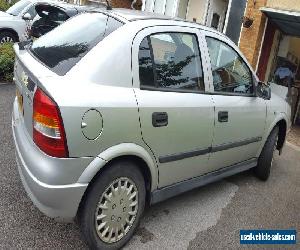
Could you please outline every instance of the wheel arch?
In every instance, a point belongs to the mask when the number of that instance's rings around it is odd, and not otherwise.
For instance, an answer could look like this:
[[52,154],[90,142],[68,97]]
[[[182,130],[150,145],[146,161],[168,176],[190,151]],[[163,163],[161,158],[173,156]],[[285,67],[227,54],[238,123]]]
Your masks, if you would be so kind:
[[88,193],[90,188],[93,183],[101,173],[111,166],[114,162],[123,160],[132,161],[138,166],[143,175],[145,181],[146,189],[146,204],[150,204],[150,200],[152,191],[156,189],[158,185],[158,170],[155,161],[153,161],[151,157],[145,149],[138,145],[129,143],[124,143],[112,147],[106,150],[93,160],[78,179],[78,183],[89,183],[86,189],[78,206],[77,214],[76,219],[78,219],[78,215],[86,198],[87,193]]
[[286,139],[287,131],[287,123],[285,119],[280,119],[282,120],[279,120],[276,124],[279,128],[278,140],[276,148],[277,148],[280,152],[283,147]]
[[9,32],[13,34],[14,34],[14,35],[17,39],[18,42],[19,40],[19,36],[17,32],[18,31],[13,30],[15,29],[9,28],[0,28],[0,33],[3,32]]
[[146,150],[142,147],[136,144],[130,143],[122,143],[109,148],[104,151],[97,156],[89,165],[84,171],[78,179],[78,183],[90,183],[106,168],[110,166],[112,162],[116,161],[125,160],[129,160],[135,162],[140,169],[147,183],[149,191],[152,191],[156,189],[158,185],[158,169],[155,161]]
[[260,154],[264,145],[265,145],[267,139],[274,128],[274,127],[278,126],[279,128],[278,141],[277,146],[276,148],[281,152],[282,149],[284,145],[288,128],[288,124],[286,115],[284,113],[280,113],[273,121],[270,126],[266,128],[265,133],[265,134],[263,137],[261,146],[257,156],[257,158]]

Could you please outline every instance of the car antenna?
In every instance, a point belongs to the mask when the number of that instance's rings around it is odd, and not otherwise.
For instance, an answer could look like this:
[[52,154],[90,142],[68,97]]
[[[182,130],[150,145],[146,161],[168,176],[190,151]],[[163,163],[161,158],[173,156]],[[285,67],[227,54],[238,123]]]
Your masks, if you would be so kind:
[[112,8],[109,2],[109,0],[106,0],[107,6],[106,10],[107,9],[108,10],[112,10]]

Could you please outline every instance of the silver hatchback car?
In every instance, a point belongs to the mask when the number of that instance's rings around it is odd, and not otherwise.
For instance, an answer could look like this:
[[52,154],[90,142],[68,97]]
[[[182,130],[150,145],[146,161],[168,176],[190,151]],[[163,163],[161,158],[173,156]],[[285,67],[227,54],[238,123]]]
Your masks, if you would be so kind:
[[63,221],[71,221],[77,218],[84,237],[91,248],[104,249],[117,249],[123,246],[133,235],[146,205],[155,203],[192,189],[251,168],[260,179],[266,180],[270,173],[274,149],[282,150],[290,123],[290,107],[286,101],[271,93],[269,87],[260,82],[248,63],[235,45],[221,33],[197,24],[141,12],[125,10],[96,10],[78,15],[29,45],[16,45],[15,81],[17,89],[17,96],[14,102],[12,124],[19,172],[25,189],[36,206],[47,215]]

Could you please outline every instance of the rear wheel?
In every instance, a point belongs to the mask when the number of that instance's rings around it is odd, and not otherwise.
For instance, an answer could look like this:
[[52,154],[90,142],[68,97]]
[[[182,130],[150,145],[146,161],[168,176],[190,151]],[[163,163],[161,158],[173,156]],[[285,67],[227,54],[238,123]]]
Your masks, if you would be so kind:
[[258,164],[254,169],[254,174],[260,179],[264,181],[268,179],[270,175],[270,171],[272,166],[274,157],[274,153],[276,150],[277,143],[278,139],[279,128],[276,126],[272,131],[269,136],[263,148],[258,160]]
[[11,32],[3,31],[5,32],[0,32],[0,44],[10,42],[12,43],[17,42],[17,39],[15,35]]
[[138,225],[139,221],[144,209],[145,203],[145,185],[143,176],[137,167],[132,162],[124,161],[120,161],[113,164],[98,176],[88,192],[79,215],[80,226],[84,237],[89,246],[93,249],[119,249],[129,241]]

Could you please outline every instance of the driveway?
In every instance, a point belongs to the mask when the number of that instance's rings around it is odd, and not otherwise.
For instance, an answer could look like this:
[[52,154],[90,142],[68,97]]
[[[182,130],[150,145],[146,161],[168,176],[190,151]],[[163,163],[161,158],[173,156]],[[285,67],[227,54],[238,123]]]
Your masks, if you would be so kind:
[[[253,177],[249,171],[179,196],[156,205],[148,209],[135,236],[126,247],[126,249],[232,249],[242,248],[239,244],[239,230],[264,228],[268,229],[283,229],[296,228],[299,233],[300,227],[300,148],[291,147],[287,145],[284,150],[283,155],[276,157],[270,179],[266,182],[262,182]],[[86,244],[81,240],[79,228],[74,224],[59,224],[41,214],[32,204],[25,192],[19,178],[14,158],[14,149],[11,131],[11,110],[15,89],[13,85],[0,85],[0,188],[1,192],[0,201],[0,249],[22,248],[43,249],[86,249]],[[289,249],[295,249],[300,247],[299,242],[297,246],[290,246]],[[250,249],[259,248],[255,246]]]

